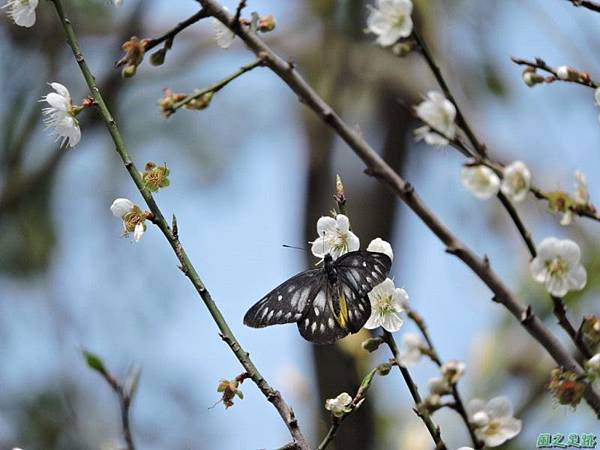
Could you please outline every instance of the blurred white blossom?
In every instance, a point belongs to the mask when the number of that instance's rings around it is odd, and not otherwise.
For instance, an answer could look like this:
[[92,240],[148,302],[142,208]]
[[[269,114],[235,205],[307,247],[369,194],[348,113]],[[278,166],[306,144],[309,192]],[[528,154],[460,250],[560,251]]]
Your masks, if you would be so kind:
[[113,5],[117,6],[118,7],[122,5],[123,1],[124,0],[112,0]]
[[369,329],[374,329],[381,326],[389,332],[396,332],[401,328],[403,321],[399,315],[404,311],[403,303],[408,301],[408,296],[405,290],[400,288],[396,288],[393,282],[389,277],[381,283],[373,288],[368,294],[371,305],[371,315],[363,327]]
[[427,345],[421,336],[414,333],[406,332],[402,338],[402,347],[400,351],[400,364],[407,367],[411,366],[419,362],[423,355],[423,349],[427,349]]
[[567,239],[561,240],[551,237],[543,240],[537,248],[537,255],[530,263],[530,271],[535,281],[539,283],[543,283],[550,294],[559,297],[565,296],[569,290],[580,290],[585,286],[587,279],[587,274],[585,269],[580,263],[580,248],[574,241]]
[[486,446],[493,447],[501,445],[508,440],[513,438],[520,433],[522,426],[521,421],[513,417],[513,409],[509,400],[505,397],[495,397],[486,403],[482,400],[478,399],[474,399],[469,402],[467,408],[470,422],[475,426],[475,433],[478,438],[484,442]]
[[[213,28],[215,35],[215,39],[219,47],[226,49],[230,47],[235,38],[235,34],[224,24],[219,20],[213,16],[212,20]],[[224,10],[228,11],[227,7],[223,7]]]
[[464,373],[467,365],[463,362],[456,360],[450,360],[443,364],[441,368],[442,373],[444,378],[451,384],[456,384],[460,379]]
[[456,116],[456,107],[442,94],[435,91],[429,91],[423,102],[416,106],[415,111],[417,116],[426,124],[414,131],[418,139],[424,139],[427,144],[434,145],[447,145],[449,140],[454,139],[456,132],[455,118]]
[[428,379],[428,389],[431,394],[439,396],[447,394],[450,392],[450,385],[447,380],[443,377],[436,377]]
[[501,186],[502,191],[507,197],[516,202],[520,202],[525,199],[530,186],[531,174],[526,165],[520,161],[515,161],[504,168]]
[[347,413],[351,411],[350,406],[352,402],[352,397],[344,391],[334,399],[327,399],[325,402],[325,409],[331,412],[332,415],[336,417],[340,417]]
[[136,242],[140,240],[146,229],[145,220],[145,216],[142,210],[130,200],[123,198],[116,198],[110,208],[114,216],[120,218],[123,224],[123,233],[126,237],[127,233],[133,232],[133,237]]
[[478,198],[481,199],[488,199],[497,194],[500,188],[500,179],[496,173],[487,166],[479,165],[474,166],[465,166],[462,168],[461,177],[462,184]]
[[9,0],[2,8],[7,10],[7,14],[13,21],[16,25],[29,28],[35,24],[36,20],[36,9],[38,5],[38,0]]
[[350,223],[348,217],[342,214],[338,214],[335,218],[324,216],[319,219],[317,223],[317,231],[319,236],[312,244],[311,252],[317,257],[322,258],[327,254],[330,254],[334,260],[345,253],[358,250],[360,246],[359,238],[350,230]]
[[411,15],[413,7],[411,0],[376,0],[375,7],[371,7],[370,14],[367,20],[367,31],[377,35],[376,43],[384,47],[392,45],[401,38],[411,36],[413,25]]
[[52,128],[60,141],[60,146],[67,145],[73,147],[78,144],[81,138],[81,130],[76,115],[78,111],[78,107],[73,106],[70,94],[67,88],[59,83],[54,82],[49,84],[55,91],[43,96],[40,101],[49,103],[49,107],[43,108],[44,122],[47,128]]
[[557,68],[556,71],[558,78],[562,80],[568,80],[571,78],[572,70],[567,66],[564,66],[564,65]]
[[380,238],[376,238],[370,242],[367,248],[367,251],[376,252],[386,254],[393,262],[393,251],[390,243]]
[[587,185],[587,179],[584,173],[576,169],[575,176],[575,192],[573,198],[577,204],[584,206],[589,203],[589,195]]

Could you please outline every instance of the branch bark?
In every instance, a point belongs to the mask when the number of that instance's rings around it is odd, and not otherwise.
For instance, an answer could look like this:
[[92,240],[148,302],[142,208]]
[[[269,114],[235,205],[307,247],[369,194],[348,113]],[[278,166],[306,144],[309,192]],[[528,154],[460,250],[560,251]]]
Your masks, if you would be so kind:
[[[272,50],[253,32],[241,29],[233,30],[258,57],[263,58],[265,65],[281,78],[298,97],[300,101],[309,108],[342,139],[365,164],[367,173],[376,177],[383,182],[403,201],[446,246],[448,252],[458,257],[488,286],[494,295],[494,300],[505,307],[521,324],[533,338],[541,344],[559,365],[583,376],[583,370],[559,341],[533,312],[530,306],[526,307],[521,304],[492,269],[487,258],[480,258],[444,225],[419,197],[412,186],[396,173],[391,168],[363,138],[359,133],[345,123],[327,103],[322,100],[300,75],[291,64],[283,59]],[[234,19],[216,0],[199,0],[205,9],[212,15],[229,27]],[[588,386],[584,397],[600,419],[600,397]]]
[[265,396],[275,407],[288,429],[296,445],[303,450],[311,450],[301,431],[293,411],[287,404],[279,392],[273,389],[263,377],[250,359],[249,355],[240,345],[195,269],[177,236],[168,224],[150,192],[144,189],[144,185],[140,173],[131,159],[119,129],[95,82],[95,78],[82,55],[75,32],[70,21],[66,16],[61,0],[52,0],[66,36],[69,45],[84,77],[95,103],[115,145],[115,149],[122,160],[124,165],[150,210],[154,216],[153,221],[165,236],[180,262],[180,268],[189,279],[209,311],[220,332],[221,337],[230,348],[253,381]]

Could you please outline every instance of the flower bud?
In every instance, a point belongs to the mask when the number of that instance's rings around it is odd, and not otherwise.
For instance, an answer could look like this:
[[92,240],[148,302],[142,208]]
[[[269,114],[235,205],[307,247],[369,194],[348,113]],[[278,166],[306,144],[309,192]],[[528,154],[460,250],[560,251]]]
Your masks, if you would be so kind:
[[150,56],[150,64],[154,66],[159,66],[163,64],[165,60],[167,49],[164,47],[154,53]]
[[272,15],[269,15],[262,17],[259,19],[257,27],[258,31],[262,32],[264,33],[269,32],[274,30],[276,26],[276,22],[274,16]]
[[388,375],[391,369],[392,365],[389,363],[381,363],[377,368],[378,373],[382,376],[384,376]]
[[578,375],[571,371],[556,368],[551,371],[551,380],[548,386],[548,388],[560,405],[569,405],[573,407],[577,406],[581,401],[585,388],[585,384],[581,382]]
[[122,71],[122,77],[125,78],[131,78],[134,76],[135,76],[137,70],[137,66],[133,65],[127,65]]
[[594,352],[598,351],[600,343],[600,317],[593,315],[586,315],[583,320],[582,324],[579,331],[582,337],[583,342],[587,348]]
[[373,352],[376,351],[383,341],[381,337],[378,337],[374,338],[370,338],[363,341],[361,345],[363,349],[369,352]]
[[564,81],[573,81],[579,79],[579,73],[570,67],[566,66],[561,66],[556,69],[556,73],[559,79],[563,80]]
[[198,98],[194,99],[187,103],[184,107],[189,110],[201,110],[205,109],[209,106],[213,96],[213,91],[204,94]]
[[402,42],[395,44],[392,48],[392,52],[395,56],[400,57],[404,57],[411,53],[414,50],[415,46],[414,42]]
[[545,78],[541,75],[534,71],[536,69],[528,68],[523,71],[523,72],[522,76],[523,80],[528,87],[532,87],[545,81]]

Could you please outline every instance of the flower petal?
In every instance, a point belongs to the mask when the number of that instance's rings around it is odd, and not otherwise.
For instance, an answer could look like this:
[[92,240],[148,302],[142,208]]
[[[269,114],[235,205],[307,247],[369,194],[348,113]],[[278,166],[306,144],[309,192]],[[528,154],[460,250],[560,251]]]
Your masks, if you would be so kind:
[[135,206],[133,202],[128,199],[124,198],[116,198],[113,202],[110,209],[114,216],[121,218],[126,214],[133,210]]

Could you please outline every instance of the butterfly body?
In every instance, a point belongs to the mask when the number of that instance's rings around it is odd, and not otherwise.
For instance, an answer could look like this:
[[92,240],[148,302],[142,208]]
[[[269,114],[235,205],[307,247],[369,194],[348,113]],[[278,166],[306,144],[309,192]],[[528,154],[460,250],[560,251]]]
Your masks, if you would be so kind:
[[329,254],[325,255],[322,267],[301,272],[275,288],[249,309],[244,318],[244,323],[250,327],[260,328],[272,325],[296,322],[302,336],[312,342],[322,344],[334,342],[350,333],[358,332],[370,316],[371,308],[368,293],[375,286],[385,280],[391,267],[391,259],[383,253],[364,251],[354,251],[341,256],[335,262]]

